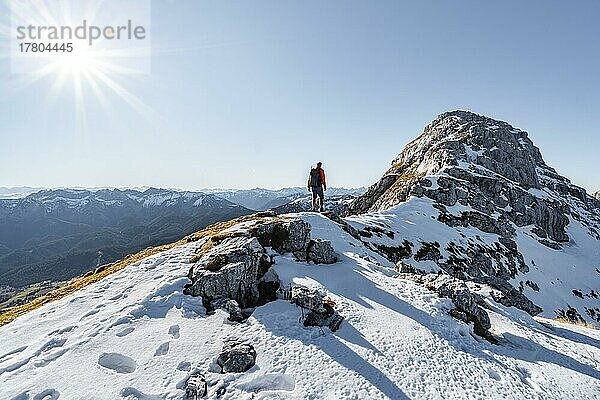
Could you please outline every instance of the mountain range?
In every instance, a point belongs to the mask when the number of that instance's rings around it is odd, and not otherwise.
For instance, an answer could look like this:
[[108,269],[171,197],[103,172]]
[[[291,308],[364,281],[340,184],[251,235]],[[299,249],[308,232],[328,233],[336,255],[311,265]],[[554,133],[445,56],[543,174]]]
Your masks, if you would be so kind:
[[107,189],[94,191],[70,189],[40,191],[19,199],[0,200],[0,284],[15,287],[19,287],[47,280],[56,281],[68,280],[99,265],[116,260],[130,253],[134,253],[146,247],[172,242],[211,223],[229,219],[250,213],[250,210],[214,195],[158,189],[148,189],[143,192],[132,190]]

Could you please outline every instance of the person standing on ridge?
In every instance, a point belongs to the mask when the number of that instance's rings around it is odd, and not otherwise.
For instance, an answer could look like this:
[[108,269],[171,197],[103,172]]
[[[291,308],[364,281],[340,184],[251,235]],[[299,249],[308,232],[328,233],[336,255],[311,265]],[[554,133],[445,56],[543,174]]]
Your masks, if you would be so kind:
[[312,194],[312,211],[317,211],[317,196],[319,199],[320,211],[323,212],[324,210],[324,190],[326,190],[326,186],[325,173],[321,166],[322,166],[322,162],[318,162],[315,168],[311,168],[308,180],[307,188]]

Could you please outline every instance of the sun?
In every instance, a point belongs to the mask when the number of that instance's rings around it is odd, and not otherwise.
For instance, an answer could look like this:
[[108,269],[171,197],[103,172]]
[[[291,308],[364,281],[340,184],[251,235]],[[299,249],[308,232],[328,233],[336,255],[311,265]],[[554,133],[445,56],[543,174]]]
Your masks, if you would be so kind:
[[[9,34],[11,70],[15,75],[16,90],[43,82],[47,84],[46,101],[61,101],[67,96],[73,96],[76,117],[85,122],[86,103],[95,98],[109,114],[119,102],[124,102],[134,110],[151,119],[157,115],[137,96],[127,87],[133,79],[140,80],[150,75],[151,40],[107,40],[119,33],[112,26],[121,26],[141,15],[135,22],[144,21],[143,16],[150,13],[138,13],[134,10],[123,11],[124,3],[93,0],[65,0],[60,2],[44,0],[23,0],[8,3],[11,19],[10,26],[0,26],[2,35]],[[68,34],[57,39],[48,35],[51,30]],[[101,31],[104,35],[91,41],[91,35]],[[143,0],[133,3],[139,10],[139,5],[150,4]],[[19,39],[18,33],[28,33],[27,39]],[[52,50],[56,45],[63,50]],[[23,51],[24,44],[30,51]],[[40,29],[46,36],[40,37]],[[80,37],[85,33],[88,37]]]
[[98,56],[91,51],[83,50],[65,54],[55,61],[55,67],[58,72],[63,71],[69,74],[80,74],[87,73],[100,66],[100,61]]

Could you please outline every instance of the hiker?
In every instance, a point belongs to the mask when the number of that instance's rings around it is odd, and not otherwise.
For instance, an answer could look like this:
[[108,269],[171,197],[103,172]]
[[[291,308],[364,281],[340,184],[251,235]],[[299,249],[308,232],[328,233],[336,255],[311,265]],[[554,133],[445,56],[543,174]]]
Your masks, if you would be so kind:
[[324,212],[324,190],[326,190],[326,183],[324,170],[321,168],[322,164],[321,162],[317,162],[316,168],[311,168],[309,176],[307,185],[308,189],[312,194],[312,211],[317,211],[317,195],[319,198],[320,211]]

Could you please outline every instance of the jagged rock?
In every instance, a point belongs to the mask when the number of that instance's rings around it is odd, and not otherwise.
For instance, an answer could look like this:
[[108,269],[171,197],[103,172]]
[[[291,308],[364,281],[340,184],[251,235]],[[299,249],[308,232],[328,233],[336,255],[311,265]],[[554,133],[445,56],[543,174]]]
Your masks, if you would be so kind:
[[424,274],[423,270],[418,269],[413,266],[402,261],[398,261],[395,268],[397,272],[405,274],[409,274],[418,275]]
[[303,322],[304,326],[328,326],[331,331],[336,331],[339,327],[344,318],[336,312],[334,308],[334,304],[331,300],[325,299],[323,295],[317,290],[313,290],[302,286],[293,286],[291,292],[291,302],[307,310],[307,314]]
[[[545,164],[539,150],[528,137],[527,133],[513,127],[506,123],[465,111],[453,111],[441,115],[425,128],[423,134],[407,145],[394,161],[384,177],[350,205],[348,213],[353,214],[390,208],[404,201],[411,195],[420,197],[425,196],[444,206],[453,206],[458,203],[471,207],[478,212],[467,212],[458,217],[446,216],[443,222],[452,225],[473,226],[485,232],[497,233],[507,238],[514,234],[514,229],[505,222],[510,221],[519,226],[536,225],[540,234],[544,234],[554,241],[563,242],[570,240],[564,229],[569,221],[566,215],[568,207],[556,201],[539,198],[527,190],[542,188],[542,182],[548,183],[548,176],[552,177],[554,186],[586,201],[586,194],[566,180]],[[428,176],[438,174],[443,170],[442,176],[437,177],[435,188]],[[494,212],[502,218],[493,218]]]
[[331,214],[327,216],[331,220],[335,222],[347,233],[356,239],[360,240],[360,232],[356,229],[354,228],[338,215],[336,214]]
[[243,236],[226,238],[206,252],[192,267],[188,275],[193,284],[185,288],[185,293],[190,295],[201,296],[206,307],[210,310],[212,301],[219,299],[233,299],[243,308],[253,307],[265,303],[265,299],[261,298],[258,286],[260,280],[271,266],[271,262],[265,251],[256,238]]
[[440,245],[436,242],[431,243],[429,242],[423,242],[422,245],[416,253],[414,257],[416,261],[430,260],[433,261],[438,262],[441,257],[441,254],[439,250]]
[[290,220],[285,220],[269,222],[261,224],[251,229],[250,233],[257,238],[262,245],[266,247],[271,247],[279,253],[292,253],[302,260],[306,260],[306,251],[310,238],[310,225],[299,219],[294,219]]
[[224,341],[223,349],[216,361],[221,368],[221,373],[240,373],[248,370],[255,365],[256,357],[256,352],[253,346],[249,344],[245,344],[234,340]]
[[306,287],[302,286],[293,286],[291,290],[291,302],[305,309],[321,313],[326,311],[323,305],[323,297],[320,292],[316,290],[312,290]]
[[[528,274],[535,258],[544,260],[534,268],[541,270],[551,263],[554,252],[560,258],[570,252],[577,253],[581,246],[597,246],[593,239],[600,240],[600,200],[590,195],[548,166],[526,132],[507,123],[466,111],[451,111],[440,115],[426,127],[422,133],[402,150],[383,177],[350,205],[347,215],[383,211],[395,214],[393,207],[402,208],[404,203],[422,212],[415,220],[426,215],[450,227],[452,241],[441,245],[438,253],[435,248],[424,248],[421,243],[439,240],[439,235],[432,233],[396,230],[396,239],[388,240],[369,230],[372,223],[364,218],[346,218],[359,234],[358,239],[397,265],[401,260],[428,271],[442,270],[459,279],[479,282],[489,276],[498,302],[520,308],[533,315],[539,313],[539,308],[510,283],[522,274]],[[580,274],[583,267],[591,268],[599,265],[597,253],[580,257],[572,266]],[[414,242],[414,252],[410,255],[397,245],[404,239]],[[592,305],[579,302],[573,306],[583,316]],[[548,304],[539,295],[528,291],[528,295],[541,304]],[[399,270],[411,272],[400,263]],[[447,227],[440,227],[440,231],[447,231]],[[560,308],[568,309],[564,302]],[[540,286],[540,294],[545,290]]]
[[527,312],[531,315],[534,316],[542,312],[542,308],[536,305],[522,293],[511,285],[507,281],[491,276],[478,278],[476,282],[487,284],[496,290],[491,291],[492,298],[499,303],[509,307],[515,307]]
[[261,303],[264,302],[265,303],[277,300],[277,292],[280,287],[280,280],[277,274],[273,269],[269,269],[263,276],[258,283],[259,298],[261,299]]
[[307,249],[307,260],[315,263],[316,264],[331,264],[336,263],[338,259],[336,254],[331,245],[331,241],[327,240],[316,239],[312,239],[309,243]]
[[210,309],[223,309],[229,313],[229,320],[232,321],[239,322],[244,321],[245,317],[238,303],[234,300],[229,299],[225,298],[215,299],[210,302]]
[[474,326],[474,331],[477,335],[490,338],[489,330],[491,325],[487,312],[482,308],[478,304],[479,299],[477,294],[471,292],[465,282],[448,275],[432,274],[428,274],[421,277],[425,285],[429,288],[436,291],[441,297],[445,297],[450,298],[458,311],[453,313],[456,316],[464,317],[465,322],[473,322]]

